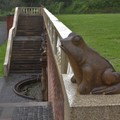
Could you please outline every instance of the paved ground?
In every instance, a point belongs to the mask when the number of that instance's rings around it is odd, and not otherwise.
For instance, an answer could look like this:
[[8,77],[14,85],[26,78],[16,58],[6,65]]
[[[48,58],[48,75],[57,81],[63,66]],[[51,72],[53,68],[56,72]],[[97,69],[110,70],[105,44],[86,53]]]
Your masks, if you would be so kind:
[[28,74],[21,74],[15,75],[17,74],[10,74],[12,75],[8,75],[10,76],[6,78],[1,78],[0,81],[1,86],[0,89],[1,89],[0,94],[0,103],[8,103],[23,102],[28,102],[33,100],[27,99],[26,99],[15,94],[13,90],[14,85],[20,81],[30,77],[30,75]]
[[0,46],[7,38],[7,29],[6,22],[4,22],[0,21]]
[[51,104],[47,102],[38,102],[34,100],[26,99],[22,97],[18,96],[14,93],[13,88],[14,86],[17,82],[30,77],[32,75],[26,74],[10,74],[9,77],[5,78],[0,78],[0,120],[53,120],[53,118]]
[[49,103],[45,102],[34,102],[30,103],[31,102],[22,104],[21,103],[17,104],[18,103],[10,104],[3,104],[1,105],[0,103],[0,120],[53,120],[52,111],[51,105]]
[[[30,77],[30,75],[28,74],[12,74],[8,76],[10,77],[4,78],[0,78],[0,120],[53,120],[52,108],[50,103],[46,102],[38,102],[34,100],[26,99],[15,94],[13,90],[14,85],[18,82],[22,80]],[[0,22],[0,46],[7,38],[7,34],[6,23],[4,22]]]

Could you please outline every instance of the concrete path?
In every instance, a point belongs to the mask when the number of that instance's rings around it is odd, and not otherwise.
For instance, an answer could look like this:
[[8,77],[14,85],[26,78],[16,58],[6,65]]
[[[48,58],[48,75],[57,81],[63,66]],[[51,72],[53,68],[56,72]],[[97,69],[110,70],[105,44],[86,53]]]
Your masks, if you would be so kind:
[[14,85],[19,81],[23,80],[27,78],[30,78],[31,74],[10,74],[7,78],[1,77],[0,80],[0,120],[53,120],[53,118],[52,107],[50,103],[46,101],[47,102],[41,102],[43,101],[38,102],[34,100],[26,99],[15,94],[13,90]]
[[7,27],[6,22],[0,21],[0,46],[7,38]]

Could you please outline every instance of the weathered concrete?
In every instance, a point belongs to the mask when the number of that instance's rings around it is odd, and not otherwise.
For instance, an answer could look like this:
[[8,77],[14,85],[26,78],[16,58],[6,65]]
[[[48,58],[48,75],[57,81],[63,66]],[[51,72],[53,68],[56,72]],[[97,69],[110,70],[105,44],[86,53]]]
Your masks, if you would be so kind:
[[[0,120],[53,120],[53,116],[51,104],[48,102],[37,102],[33,100],[26,99],[19,96],[14,93],[13,88],[14,86],[17,82],[27,78],[30,78],[31,74],[15,74],[10,74],[7,78],[3,77],[0,78]],[[32,74],[32,75],[36,75],[34,74]]]
[[7,38],[7,27],[6,22],[0,21],[0,46]]
[[120,118],[120,113],[119,115],[120,107],[120,94],[116,95],[80,95],[76,90],[76,84],[74,84],[70,81],[71,75],[63,75],[63,79],[67,96],[69,106],[68,107],[69,111],[70,109],[70,113],[69,120],[119,120]]
[[0,105],[0,120],[53,120],[52,111],[51,105],[46,102],[42,103],[34,102],[35,103],[31,103],[27,104],[26,102],[26,105],[21,103],[20,102],[18,107],[16,103],[11,104],[13,105],[11,106],[7,106],[7,105],[4,107],[5,106],[1,107]]
[[18,74],[11,74],[9,77],[5,78],[1,78],[0,84],[1,84],[0,90],[1,88],[0,95],[0,103],[7,103],[22,102],[28,102],[33,100],[26,99],[19,96],[14,93],[13,89],[14,85],[20,81],[30,77],[30,75],[26,74],[22,74],[24,75],[20,74],[16,75]]

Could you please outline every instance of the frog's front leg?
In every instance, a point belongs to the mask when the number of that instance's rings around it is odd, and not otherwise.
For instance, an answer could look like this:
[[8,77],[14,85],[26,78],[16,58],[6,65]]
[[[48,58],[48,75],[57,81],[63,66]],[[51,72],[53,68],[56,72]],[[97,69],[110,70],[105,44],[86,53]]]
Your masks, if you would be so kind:
[[78,87],[78,92],[81,94],[90,94],[91,91],[94,85],[93,82],[93,78],[94,74],[93,76],[93,71],[91,67],[88,65],[84,65],[82,68],[82,74],[83,72],[82,76],[82,80],[79,86]]

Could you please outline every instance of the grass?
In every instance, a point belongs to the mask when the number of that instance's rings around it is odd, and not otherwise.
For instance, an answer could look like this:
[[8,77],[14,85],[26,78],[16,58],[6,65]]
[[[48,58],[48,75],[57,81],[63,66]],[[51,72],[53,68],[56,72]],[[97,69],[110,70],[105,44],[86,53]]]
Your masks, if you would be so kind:
[[[58,15],[57,17],[67,26],[74,32],[75,32],[83,36],[83,37],[89,46],[90,46],[100,53],[103,56],[109,60],[113,65],[117,71],[120,71],[120,14],[90,14],[92,15],[86,14],[82,14],[84,15]],[[5,53],[6,47],[6,43],[5,43],[1,46],[0,47],[0,76],[3,76],[3,65]]]
[[0,16],[4,16],[8,15],[8,12],[6,12],[0,11]]
[[87,44],[98,52],[103,56],[109,60],[113,65],[117,71],[120,71],[120,14],[84,14],[82,15],[58,15],[57,17],[67,26],[74,32],[75,32],[83,36],[84,40],[88,43]]
[[0,76],[3,76],[3,65],[5,56],[6,48],[6,42],[0,46]]

